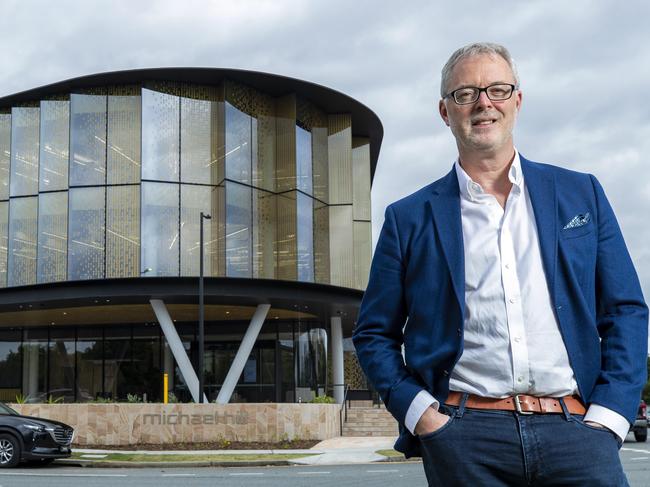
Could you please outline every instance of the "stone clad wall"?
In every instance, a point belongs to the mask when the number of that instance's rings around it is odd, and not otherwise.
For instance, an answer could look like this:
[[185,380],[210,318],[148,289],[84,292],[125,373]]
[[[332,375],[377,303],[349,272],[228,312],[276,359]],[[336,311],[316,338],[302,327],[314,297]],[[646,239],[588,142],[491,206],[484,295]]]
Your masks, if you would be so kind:
[[12,404],[11,407],[21,414],[61,421],[75,428],[74,443],[81,446],[102,445],[127,445],[141,443],[161,444],[183,442],[201,442],[218,440],[275,442],[285,439],[308,439],[321,440],[340,436],[340,406],[336,404],[319,404],[247,403],[222,405],[212,404],[169,404],[153,403],[139,404],[117,403],[102,404],[92,403],[74,403],[70,404]]

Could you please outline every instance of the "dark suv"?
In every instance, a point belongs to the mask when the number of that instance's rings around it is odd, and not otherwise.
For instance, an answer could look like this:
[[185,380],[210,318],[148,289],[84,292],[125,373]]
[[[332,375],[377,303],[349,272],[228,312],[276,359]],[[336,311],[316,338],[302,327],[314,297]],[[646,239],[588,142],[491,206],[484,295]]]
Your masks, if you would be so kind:
[[14,467],[21,461],[25,461],[42,464],[46,464],[58,458],[68,458],[71,454],[71,447],[74,431],[72,427],[60,422],[33,417],[23,416],[4,404],[0,402],[0,468]]
[[647,406],[644,400],[641,400],[638,410],[636,419],[632,429],[636,442],[646,442],[647,438],[648,425],[647,412]]

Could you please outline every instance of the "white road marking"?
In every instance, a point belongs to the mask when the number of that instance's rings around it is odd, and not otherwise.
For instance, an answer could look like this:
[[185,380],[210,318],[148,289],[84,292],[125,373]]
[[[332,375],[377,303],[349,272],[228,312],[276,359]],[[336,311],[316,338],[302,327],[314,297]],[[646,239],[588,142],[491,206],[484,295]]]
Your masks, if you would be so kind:
[[305,475],[324,474],[329,474],[332,472],[326,471],[308,471],[304,472],[295,472],[299,475]]
[[26,476],[49,477],[126,477],[129,475],[123,474],[71,474],[41,473],[15,472],[0,472],[0,476]]
[[162,474],[162,477],[193,477],[197,475],[193,473],[182,473],[180,474]]
[[631,458],[631,460],[646,460],[650,457],[633,457],[635,458]]
[[228,475],[233,476],[260,476],[265,474],[263,473],[257,473],[252,472],[248,473],[231,473]]
[[623,451],[629,451],[639,453],[650,454],[650,450],[646,450],[640,449],[630,448],[624,447],[620,449]]
[[370,473],[377,473],[394,472],[399,472],[399,470],[395,469],[383,469],[381,470],[368,470],[365,472]]

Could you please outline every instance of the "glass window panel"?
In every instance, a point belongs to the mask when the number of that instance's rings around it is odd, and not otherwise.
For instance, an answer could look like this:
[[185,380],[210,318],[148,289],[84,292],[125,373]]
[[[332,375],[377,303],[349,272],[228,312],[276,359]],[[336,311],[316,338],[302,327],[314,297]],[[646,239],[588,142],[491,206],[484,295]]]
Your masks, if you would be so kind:
[[276,240],[276,197],[273,193],[261,190],[253,189],[253,277],[271,279],[275,278],[276,265],[276,253],[274,248]]
[[297,125],[296,126],[296,161],[297,167],[296,171],[297,185],[297,189],[301,190],[310,195],[312,194],[312,133]]
[[313,198],[297,192],[297,280],[302,281],[314,282],[314,252],[313,229]]
[[29,197],[27,198],[14,198],[10,202],[8,265],[8,286],[16,286],[32,284],[36,283],[37,219],[37,213],[38,197]]
[[71,127],[70,142],[71,150],[70,173],[70,186],[104,184],[106,168],[106,105],[107,101],[106,96],[98,95],[91,95],[71,94]]
[[138,277],[140,273],[140,185],[131,185],[129,186],[112,186],[107,188],[107,217],[106,240],[106,278],[121,277]]
[[108,172],[107,177],[108,184],[121,184],[136,183],[140,181],[141,165],[140,161],[141,145],[141,96],[114,96],[110,95],[108,99],[108,140],[107,163]]
[[20,330],[13,329],[9,330],[0,330],[0,401],[7,402],[15,402],[17,394],[21,394],[21,367],[22,359],[21,355],[22,343],[22,334]]
[[179,185],[162,183],[147,182],[142,184],[142,221],[141,226],[142,244],[141,259],[142,267],[141,274],[147,276],[179,276]]
[[287,280],[295,280],[297,276],[296,254],[297,250],[296,236],[297,232],[296,225],[297,221],[296,200],[296,191],[276,195],[277,201],[277,242],[276,246],[277,258],[277,278]]
[[296,100],[295,95],[288,95],[276,99],[276,180],[275,191],[284,191],[296,188]]
[[132,393],[126,374],[131,366],[132,359],[131,340],[131,328],[127,326],[123,327],[118,327],[112,326],[105,329],[104,352],[104,395],[115,400],[126,400],[126,393]]
[[84,402],[104,395],[102,382],[103,376],[103,337],[101,328],[95,328],[79,327],[76,345],[77,361],[77,401]]
[[142,89],[142,179],[166,181],[179,181],[179,145],[180,141],[179,124],[180,109],[179,104],[179,97],[146,89]]
[[22,347],[22,386],[23,394],[28,397],[27,402],[46,402],[47,398],[46,387],[48,334],[47,329],[29,329],[24,330],[24,341]]
[[250,187],[227,181],[226,186],[226,275],[232,277],[252,277],[252,271],[252,242],[251,233],[252,213],[251,209],[252,191]]
[[[77,395],[75,388],[75,331],[73,328],[51,329],[50,335],[49,348],[49,385],[48,398],[50,395],[54,399],[62,398],[63,402],[68,403],[75,402]],[[87,401],[93,399],[88,395],[85,397],[80,397],[79,401]]]
[[14,107],[12,111],[11,146],[11,163],[10,192],[11,196],[34,195],[38,193],[38,170],[39,148],[39,108],[29,107]]
[[[181,185],[181,276],[198,276],[200,272],[200,212],[211,215],[211,195],[214,187],[207,186]],[[213,251],[216,247],[216,240],[211,238],[212,232],[212,220],[204,219],[204,276],[212,276],[211,264]]]
[[11,114],[0,114],[0,200],[7,200],[9,197],[9,181],[11,154],[10,150],[11,144]]
[[0,201],[0,288],[6,287],[7,283],[7,269],[8,247],[9,225],[9,201]]
[[[317,323],[305,323],[298,322],[296,328],[296,344],[295,349],[297,353],[296,374],[296,385],[298,389],[298,395],[302,397],[303,402],[305,402],[318,393],[318,389],[322,388],[326,390],[327,372],[327,334],[325,328],[319,328]],[[305,393],[308,397],[304,398]]]
[[68,267],[68,279],[72,280],[95,279],[104,277],[105,216],[105,188],[71,188],[69,194],[69,244]]
[[186,98],[181,98],[181,176],[183,182],[214,184],[218,182],[218,124],[219,102]]
[[68,187],[69,139],[69,101],[41,101],[40,122],[40,136],[39,191],[64,190]]
[[252,144],[251,137],[251,117],[247,114],[241,111],[227,101],[225,105],[226,133],[226,150],[225,154],[226,162],[226,178],[243,183],[251,184],[251,166],[252,162],[251,157]]
[[37,281],[40,283],[62,281],[66,279],[67,250],[67,228],[68,192],[57,192],[55,193],[44,193],[39,195],[38,242]]
[[[161,397],[162,384],[161,375],[162,366],[161,361],[160,340],[157,327],[152,327],[138,326],[133,329],[134,338],[131,344],[132,350],[132,361],[124,370],[126,392],[143,397],[146,393],[147,401],[159,401]],[[136,334],[140,336],[136,339]]]

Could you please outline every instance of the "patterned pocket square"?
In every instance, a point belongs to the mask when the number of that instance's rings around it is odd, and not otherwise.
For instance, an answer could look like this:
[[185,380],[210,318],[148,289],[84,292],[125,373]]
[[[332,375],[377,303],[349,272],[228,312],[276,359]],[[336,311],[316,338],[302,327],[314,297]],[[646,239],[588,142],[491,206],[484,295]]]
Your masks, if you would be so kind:
[[588,212],[584,214],[579,214],[573,217],[562,229],[565,230],[583,226],[587,224],[590,220],[590,213]]

